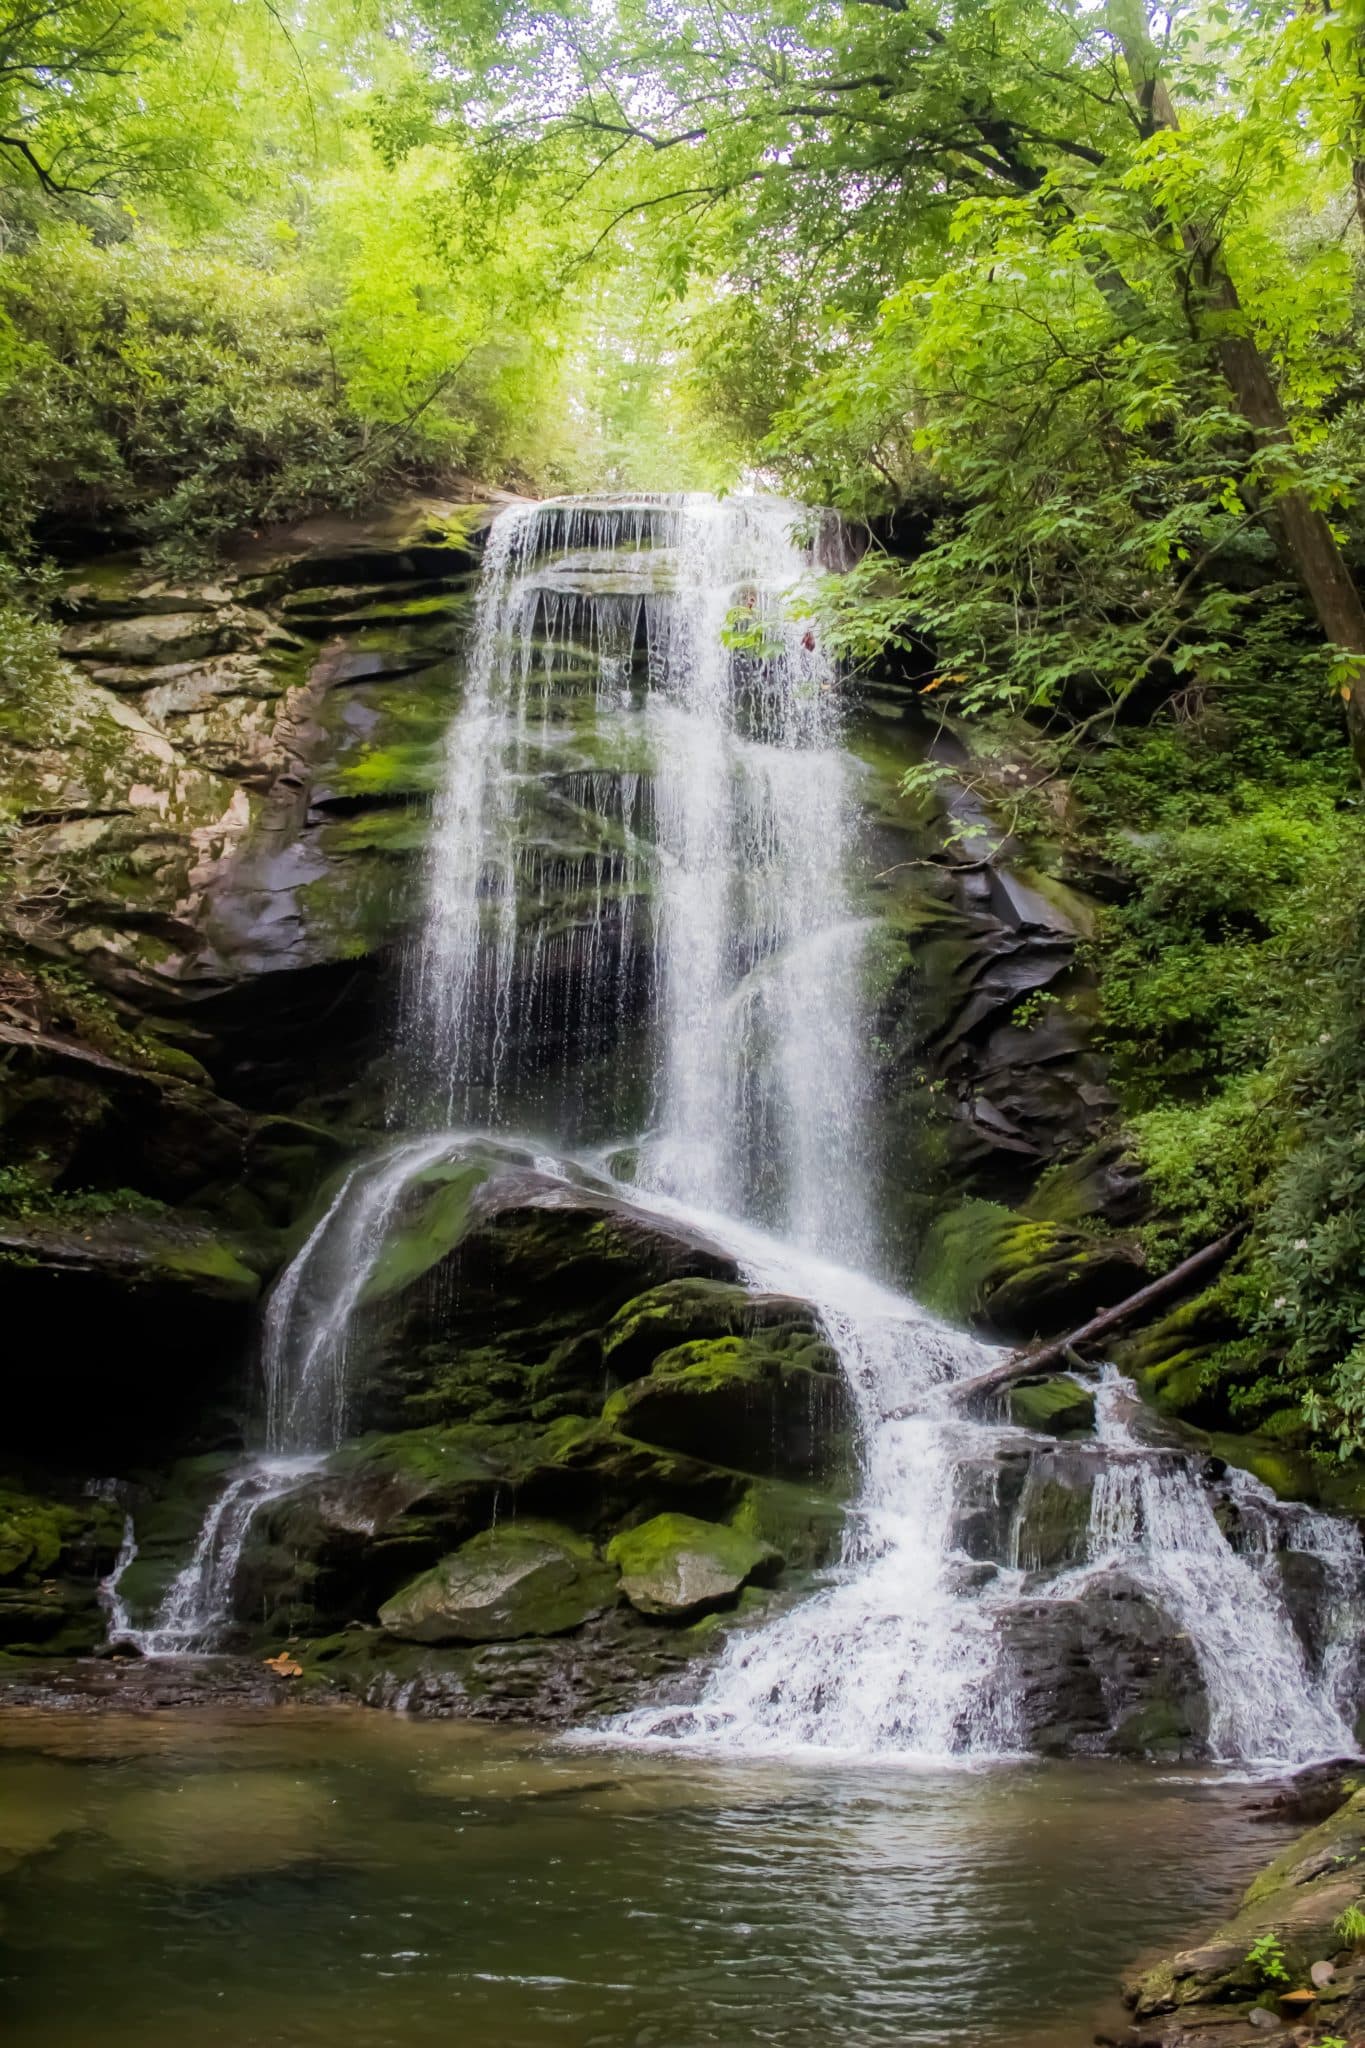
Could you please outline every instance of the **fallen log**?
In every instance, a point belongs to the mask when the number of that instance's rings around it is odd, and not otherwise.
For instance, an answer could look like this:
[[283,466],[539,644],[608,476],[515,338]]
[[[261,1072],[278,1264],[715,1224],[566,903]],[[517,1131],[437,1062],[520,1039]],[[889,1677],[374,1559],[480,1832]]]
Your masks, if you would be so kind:
[[[1089,1345],[1185,1287],[1188,1282],[1222,1262],[1245,1234],[1247,1224],[1241,1224],[1214,1242],[1201,1248],[1163,1275],[1067,1335],[1033,1350],[1016,1352],[1000,1364],[946,1388],[955,1404],[991,1392],[1069,1360],[1073,1366],[1084,1364],[1078,1355],[1083,1346]],[[899,1419],[910,1410],[897,1410],[887,1419]]]

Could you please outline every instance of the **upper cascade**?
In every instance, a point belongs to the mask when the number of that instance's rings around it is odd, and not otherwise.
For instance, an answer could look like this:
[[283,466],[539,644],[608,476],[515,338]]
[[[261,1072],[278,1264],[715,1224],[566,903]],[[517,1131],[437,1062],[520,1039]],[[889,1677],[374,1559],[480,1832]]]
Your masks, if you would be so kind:
[[[864,928],[851,908],[849,876],[857,800],[853,762],[840,748],[835,669],[799,605],[812,563],[796,532],[801,509],[773,499],[684,497],[541,503],[506,511],[492,528],[478,600],[465,701],[452,723],[434,816],[427,913],[409,993],[418,1109],[446,1120],[545,1126],[572,1142],[621,1134],[647,1115],[632,1177],[644,1186],[765,1222],[800,1241],[866,1264],[874,1255],[866,1210],[860,968]],[[610,1053],[614,1075],[588,1115],[565,1098],[564,1079],[577,1061]],[[551,881],[562,884],[572,836],[580,842],[568,915],[544,916]]]

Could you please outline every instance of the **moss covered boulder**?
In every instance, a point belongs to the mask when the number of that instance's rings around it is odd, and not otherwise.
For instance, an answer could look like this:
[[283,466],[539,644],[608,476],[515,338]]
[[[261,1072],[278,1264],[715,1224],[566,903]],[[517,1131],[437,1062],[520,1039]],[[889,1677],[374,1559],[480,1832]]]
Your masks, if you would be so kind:
[[605,1404],[604,1419],[622,1433],[744,1471],[792,1477],[832,1474],[848,1463],[851,1417],[849,1398],[832,1350],[822,1341],[795,1331],[691,1341],[657,1357],[650,1374],[620,1390]]
[[779,1551],[743,1530],[678,1514],[663,1514],[614,1538],[607,1550],[607,1559],[621,1570],[621,1590],[635,1610],[650,1617],[684,1620],[731,1603],[750,1580],[773,1577],[783,1564]]
[[757,1294],[735,1282],[690,1277],[655,1287],[625,1304],[607,1326],[602,1339],[603,1362],[611,1374],[621,1380],[634,1379],[647,1371],[661,1353],[690,1341],[782,1331],[798,1331],[814,1341],[820,1335],[811,1304],[783,1295]]
[[1004,1336],[1027,1338],[1061,1334],[1136,1291],[1145,1277],[1140,1253],[1125,1240],[1035,1215],[1011,1211],[993,1202],[973,1200],[945,1213],[932,1229],[920,1260],[916,1290],[928,1306],[954,1319],[977,1321]]
[[64,1500],[29,1491],[15,1482],[0,1485],[0,1646],[11,1652],[37,1651],[46,1654],[78,1654],[94,1647],[104,1635],[104,1617],[95,1592],[98,1578],[112,1567],[122,1532],[122,1515],[108,1502],[94,1499]]
[[396,1592],[379,1610],[380,1624],[391,1637],[414,1642],[490,1642],[563,1634],[577,1628],[616,1597],[616,1573],[601,1563],[589,1542],[554,1524],[526,1521],[484,1531]]

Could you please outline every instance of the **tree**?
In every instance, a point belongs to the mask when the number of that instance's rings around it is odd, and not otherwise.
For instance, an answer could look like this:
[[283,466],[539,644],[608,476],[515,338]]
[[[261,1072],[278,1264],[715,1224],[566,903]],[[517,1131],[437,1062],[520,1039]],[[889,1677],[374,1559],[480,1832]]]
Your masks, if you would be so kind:
[[[877,324],[914,282],[954,268],[953,245],[991,213],[1055,247],[1062,273],[1080,259],[1135,351],[1180,349],[1182,326],[1227,387],[1220,396],[1191,363],[1185,399],[1208,414],[1208,431],[1252,514],[1269,523],[1331,646],[1358,756],[1365,769],[1365,612],[1328,514],[1346,486],[1308,458],[1319,416],[1305,408],[1301,436],[1227,264],[1225,217],[1255,180],[1204,154],[1178,126],[1141,0],[1113,0],[1107,13],[1021,0],[997,8],[932,9],[913,0],[828,0],[813,8],[769,0],[718,7],[683,0],[665,12],[633,0],[606,14],[568,0],[555,12],[502,11],[503,55],[477,70],[486,148],[506,162],[537,152],[576,196],[596,189],[598,234],[646,217],[656,225],[657,260],[680,279],[699,267],[717,282],[703,343],[719,391],[752,432],[763,409],[786,423],[855,357],[886,387],[887,330]],[[1185,71],[1201,99],[1199,130],[1217,136],[1231,104],[1246,112],[1253,69],[1267,69],[1279,100],[1238,137],[1243,156],[1273,177],[1276,151],[1291,139],[1312,67],[1334,62],[1353,111],[1361,105],[1346,26],[1333,17],[1326,45],[1307,51],[1298,20],[1242,7],[1216,49],[1207,19],[1185,25]],[[1148,424],[1149,452],[1171,433],[1170,418]],[[427,0],[436,18],[457,30],[442,0]],[[916,437],[902,412],[901,447]]]
[[[1262,470],[1268,512],[1280,533],[1326,638],[1345,655],[1341,682],[1356,759],[1365,776],[1365,605],[1327,516],[1298,479],[1291,428],[1271,369],[1251,330],[1216,227],[1186,216],[1175,223],[1189,260],[1197,317],[1253,438],[1266,457]],[[1107,14],[1114,37],[1123,53],[1140,112],[1143,137],[1179,132],[1180,123],[1150,32],[1143,0],[1108,0]],[[1362,191],[1358,156],[1355,163],[1357,198]]]

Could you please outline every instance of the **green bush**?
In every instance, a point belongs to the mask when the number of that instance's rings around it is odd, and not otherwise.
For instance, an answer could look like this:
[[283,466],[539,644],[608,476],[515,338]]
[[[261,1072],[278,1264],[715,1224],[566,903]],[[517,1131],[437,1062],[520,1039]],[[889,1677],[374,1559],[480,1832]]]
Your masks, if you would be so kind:
[[0,264],[0,539],[19,555],[32,532],[63,519],[155,547],[170,564],[196,558],[227,529],[289,514],[318,503],[351,503],[375,485],[375,475],[336,381],[324,334],[297,273],[214,246],[177,247],[149,231],[110,247],[72,224],[54,224]]

